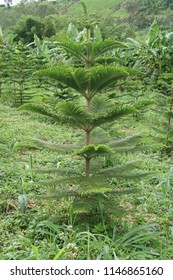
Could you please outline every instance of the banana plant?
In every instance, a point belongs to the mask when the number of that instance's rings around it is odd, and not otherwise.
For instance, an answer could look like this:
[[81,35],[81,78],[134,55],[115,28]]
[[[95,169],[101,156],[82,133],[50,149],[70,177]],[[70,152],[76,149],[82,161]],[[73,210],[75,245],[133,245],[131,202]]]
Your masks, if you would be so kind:
[[5,45],[5,43],[3,39],[1,37],[0,39],[0,45]]
[[161,34],[157,21],[154,21],[150,27],[147,39],[144,41],[136,40],[132,38],[128,38],[126,43],[129,47],[131,59],[129,62],[143,70],[148,74],[148,77],[154,77],[156,82],[160,74],[164,72],[170,73],[173,69],[172,65],[173,59],[173,32],[166,34]]
[[[159,116],[164,116],[159,122],[157,127],[153,129],[158,132],[157,137],[164,145],[164,151],[166,150],[168,154],[172,149],[171,147],[173,142],[172,137],[172,95],[173,59],[173,32],[166,34],[162,34],[159,29],[159,26],[155,20],[151,26],[148,33],[148,37],[146,41],[138,41],[128,37],[127,44],[131,50],[129,54],[131,55],[131,51],[133,52],[133,56],[131,58],[130,64],[134,65],[140,69],[144,70],[146,73],[145,84],[147,84],[149,89],[151,92],[155,91],[155,98],[157,101],[158,106],[156,108]],[[133,62],[135,57],[137,62]],[[162,129],[160,127],[162,123]]]
[[0,45],[5,45],[5,42],[3,38],[3,35],[1,27],[0,28]]

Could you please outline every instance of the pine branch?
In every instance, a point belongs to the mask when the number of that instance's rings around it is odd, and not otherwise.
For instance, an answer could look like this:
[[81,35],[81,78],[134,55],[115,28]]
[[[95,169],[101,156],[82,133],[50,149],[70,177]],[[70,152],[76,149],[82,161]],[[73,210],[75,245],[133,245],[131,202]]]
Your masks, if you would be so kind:
[[78,59],[84,61],[85,61],[85,56],[83,52],[83,46],[80,44],[69,39],[70,38],[63,34],[61,34],[59,38],[59,41],[57,43],[58,46],[62,48],[66,51],[67,51],[67,53],[72,55]]
[[35,72],[36,76],[37,75],[48,77],[60,82],[71,88],[75,89],[78,92],[85,96],[86,93],[85,92],[87,88],[88,79],[88,75],[86,69],[82,68],[80,68],[76,69],[68,66],[60,65],[59,65]]
[[118,173],[126,172],[135,168],[138,168],[140,163],[140,161],[131,161],[120,165],[117,165],[113,167],[102,169],[98,171],[97,170],[97,174],[98,174],[115,175],[115,177],[117,173],[120,174]]
[[77,195],[76,191],[72,190],[68,189],[70,190],[67,190],[59,191],[58,194],[46,195],[34,195],[35,198],[39,198],[39,199],[41,198],[46,199],[50,200],[48,199],[52,199],[56,200],[61,199],[67,197],[75,197]]
[[75,126],[84,130],[85,130],[87,125],[93,122],[90,114],[83,110],[77,105],[73,102],[63,102],[58,104],[57,108],[53,110],[48,106],[44,104],[33,104],[31,103],[25,104],[19,107],[18,110],[26,110],[41,114],[45,116],[49,117],[58,123],[63,124],[67,124],[73,126]]
[[119,148],[121,146],[125,147],[124,146],[124,145],[132,143],[134,146],[134,144],[139,142],[143,137],[142,133],[140,133],[130,136],[128,136],[122,139],[117,139],[106,144],[108,145],[108,146],[113,148],[115,147]]
[[130,76],[141,76],[145,74],[145,73],[138,70],[139,69],[124,66],[124,69],[128,72]]
[[102,90],[109,85],[121,79],[125,79],[129,74],[126,70],[125,67],[115,66],[97,66],[93,67],[90,69],[78,68],[74,68],[61,65],[58,66],[54,67],[53,67],[35,72],[35,74],[48,77],[56,80],[74,89],[85,97],[87,97],[86,93],[88,86],[88,81],[90,81],[91,92],[91,96],[93,96],[98,92]]
[[82,157],[90,159],[96,157],[97,157],[105,155],[109,155],[113,153],[112,152],[110,148],[108,146],[104,145],[101,144],[96,146],[96,145],[91,144],[86,146],[85,146],[80,150],[76,151],[75,154],[76,155],[82,156]]
[[122,63],[122,59],[118,58],[119,57],[115,57],[109,56],[111,57],[99,57],[95,59],[95,62],[103,65],[112,64],[110,63],[118,62],[120,65]]
[[131,188],[129,189],[125,189],[119,190],[113,189],[111,192],[111,194],[119,196],[122,195],[136,193],[140,191],[138,188]]
[[44,141],[37,139],[32,139],[32,142],[38,146],[38,147],[45,148],[53,150],[58,151],[70,152],[77,148],[79,148],[75,145],[70,144],[58,143],[54,143],[46,141]]
[[60,114],[61,112],[62,117],[66,123],[70,124],[83,129],[84,130],[85,130],[87,125],[91,123],[92,123],[92,119],[90,114],[89,114],[84,110],[73,102],[67,102],[60,104],[58,107]]
[[126,146],[122,147],[124,146],[116,147],[112,148],[114,152],[120,153],[125,152],[130,152],[130,153],[139,151],[143,150],[142,151],[155,148],[155,144],[153,145],[148,145],[142,144],[140,145],[134,145]]
[[78,190],[79,194],[84,195],[99,194],[103,194],[110,193],[112,191],[112,187],[110,186],[104,186],[104,185],[103,181],[101,185],[101,183],[97,184],[96,185],[96,181],[94,185],[93,184],[89,184],[89,183],[88,181],[88,185],[83,187],[80,187]]
[[107,40],[98,42],[85,42],[82,44],[80,44],[71,40],[65,35],[64,34],[59,37],[59,40],[57,44],[69,53],[78,59],[81,60],[86,63],[88,60],[88,56],[90,61],[88,62],[93,63],[96,58],[100,56],[109,51],[119,48],[124,48],[128,47],[124,44],[120,42],[111,40]]
[[131,179],[133,180],[138,179],[142,177],[142,178],[146,176],[150,176],[155,173],[151,172],[141,172],[143,171],[134,173],[127,174],[129,173],[124,173],[116,174],[115,177],[118,178],[127,179]]
[[125,69],[124,67],[116,66],[95,66],[97,67],[92,67],[90,71],[90,75],[91,95],[93,96],[98,92],[99,92],[108,86],[109,86],[113,83],[122,79],[125,79],[129,74]]
[[93,97],[91,103],[91,111],[93,114],[97,114],[105,112],[111,109],[113,105],[113,102],[106,96],[97,96],[97,95]]
[[[67,173],[66,176],[66,177],[61,177],[53,179],[44,180],[36,181],[38,182],[33,182],[32,185],[40,185],[47,186],[52,187],[50,186],[55,186],[62,189],[62,186],[65,190],[66,189],[68,184],[75,184],[77,179],[77,181],[80,181],[79,176],[78,177],[74,176],[70,176]],[[69,176],[67,177],[67,175]]]
[[140,102],[138,102],[138,103],[134,105],[136,109],[138,109],[139,110],[144,108],[150,105],[152,105],[156,104],[156,101],[154,100],[144,100]]
[[73,206],[73,208],[72,209],[74,214],[81,214],[91,212],[95,205],[95,201],[91,200],[92,199],[88,200],[80,199],[80,201],[74,201]]
[[95,42],[93,43],[89,42],[88,47],[88,52],[90,55],[90,61],[93,62],[94,62],[96,58],[100,56],[109,51],[120,48],[126,48],[128,47],[124,44],[120,42],[112,40],[105,40],[103,41]]
[[[55,174],[57,173],[61,175],[62,175],[66,174],[64,175],[72,174],[81,175],[81,172],[78,172],[77,170],[70,168],[52,168],[50,169],[33,169],[34,172],[39,173],[51,173]],[[78,178],[77,176],[76,178]]]
[[47,105],[42,103],[40,104],[26,103],[28,104],[25,104],[19,107],[17,110],[24,110],[31,111],[37,113],[38,113],[51,118],[58,121],[58,122],[62,122],[62,120],[60,116],[54,111],[52,109],[49,105],[48,107]]
[[112,122],[121,117],[125,116],[129,114],[138,112],[134,107],[126,106],[122,106],[124,107],[119,107],[107,112],[107,114],[105,113],[104,115],[96,117],[93,118],[92,126],[93,128],[98,126],[103,125],[103,124]]

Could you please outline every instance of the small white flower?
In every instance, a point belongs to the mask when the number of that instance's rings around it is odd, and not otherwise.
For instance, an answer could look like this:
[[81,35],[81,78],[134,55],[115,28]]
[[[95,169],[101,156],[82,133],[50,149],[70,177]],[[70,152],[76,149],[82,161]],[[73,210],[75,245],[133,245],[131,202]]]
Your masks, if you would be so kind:
[[67,249],[73,249],[77,250],[77,248],[76,243],[68,243],[67,245]]
[[60,168],[61,166],[61,162],[57,162],[57,168]]
[[28,163],[26,163],[25,166],[26,169],[29,169],[30,167]]

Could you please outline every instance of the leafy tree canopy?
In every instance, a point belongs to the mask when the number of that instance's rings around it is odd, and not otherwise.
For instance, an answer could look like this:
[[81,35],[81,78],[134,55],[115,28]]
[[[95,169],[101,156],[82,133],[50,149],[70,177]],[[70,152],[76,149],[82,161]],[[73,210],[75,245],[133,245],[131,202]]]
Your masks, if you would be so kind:
[[36,18],[32,17],[28,16],[30,17],[24,18],[18,23],[18,25],[15,30],[14,30],[17,36],[16,35],[16,40],[18,41],[20,40],[24,42],[22,43],[30,43],[34,41],[34,34],[36,34],[41,40],[43,36],[44,27],[44,23],[40,20]]

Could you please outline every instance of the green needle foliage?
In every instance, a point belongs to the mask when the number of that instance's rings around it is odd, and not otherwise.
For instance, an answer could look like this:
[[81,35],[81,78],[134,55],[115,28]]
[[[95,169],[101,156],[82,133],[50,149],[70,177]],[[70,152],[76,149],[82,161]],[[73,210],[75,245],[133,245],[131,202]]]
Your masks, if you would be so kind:
[[[25,104],[18,109],[23,110],[30,110],[47,116],[53,119],[59,124],[65,124],[82,131],[85,136],[83,142],[77,147],[70,145],[64,150],[62,143],[54,144],[40,142],[40,146],[60,150],[63,152],[70,152],[73,157],[84,160],[85,166],[78,174],[74,174],[74,170],[59,167],[55,170],[49,171],[57,173],[58,178],[49,182],[46,181],[45,184],[54,185],[58,187],[58,191],[57,195],[53,195],[54,198],[65,196],[74,197],[72,208],[74,213],[87,213],[91,211],[95,213],[100,213],[103,221],[103,211],[102,206],[106,212],[109,206],[114,213],[119,207],[113,198],[116,194],[117,198],[124,191],[116,192],[116,186],[110,183],[111,178],[135,178],[146,174],[141,172],[137,173],[133,170],[138,166],[133,162],[129,162],[125,164],[120,164],[97,169],[94,160],[101,161],[106,158],[114,158],[115,163],[117,156],[117,152],[126,152],[131,149],[135,150],[135,139],[140,139],[138,135],[121,140],[117,139],[102,141],[102,137],[100,137],[100,144],[97,138],[96,143],[92,142],[94,133],[100,130],[104,136],[104,132],[108,133],[106,125],[119,120],[119,118],[137,112],[137,109],[131,106],[118,104],[108,99],[105,95],[105,91],[110,85],[115,87],[119,82],[124,80],[131,75],[141,74],[134,69],[129,68],[117,65],[115,66],[110,65],[104,66],[95,64],[96,59],[105,57],[108,52],[122,48],[126,48],[126,46],[120,42],[107,40],[103,41],[91,42],[90,37],[91,25],[86,22],[87,40],[81,43],[74,42],[65,36],[61,36],[58,44],[62,52],[66,52],[67,56],[71,56],[80,61],[80,67],[75,64],[70,66],[60,64],[44,70],[36,71],[36,75],[43,76],[57,81],[74,90],[78,93],[78,104],[76,101],[60,102],[54,107],[43,104]],[[39,184],[44,184],[44,180],[36,183]],[[124,147],[124,143],[128,145],[128,149]],[[118,144],[120,144],[120,151],[118,151]]]

